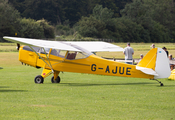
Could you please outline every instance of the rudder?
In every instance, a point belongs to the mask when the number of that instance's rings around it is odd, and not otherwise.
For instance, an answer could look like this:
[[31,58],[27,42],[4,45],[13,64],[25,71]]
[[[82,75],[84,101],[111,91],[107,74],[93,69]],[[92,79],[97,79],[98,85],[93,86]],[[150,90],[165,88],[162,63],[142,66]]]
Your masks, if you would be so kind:
[[145,56],[138,64],[136,67],[137,69],[142,71],[143,72],[147,74],[154,75],[154,79],[163,78],[168,78],[170,76],[171,72],[169,64],[169,60],[168,60],[166,52],[163,49],[159,48],[154,48],[150,50]]

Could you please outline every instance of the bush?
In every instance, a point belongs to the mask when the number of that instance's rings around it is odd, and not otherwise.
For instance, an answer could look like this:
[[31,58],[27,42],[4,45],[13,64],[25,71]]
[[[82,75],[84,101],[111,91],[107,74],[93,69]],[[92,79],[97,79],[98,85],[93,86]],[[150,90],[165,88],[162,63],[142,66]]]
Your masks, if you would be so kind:
[[150,40],[148,32],[139,24],[136,23],[128,19],[121,18],[117,18],[115,22],[116,22],[115,26],[117,35],[116,38],[116,42],[149,42]]
[[42,26],[40,25],[41,24],[32,19],[28,19],[24,18],[20,20],[20,27],[19,31],[18,36],[23,37],[30,38],[34,38],[38,39],[39,38],[44,38],[44,30]]
[[43,20],[38,20],[37,23],[41,24],[39,25],[43,27],[44,33],[44,37],[47,38],[55,38],[54,27],[50,25],[49,24],[46,20],[42,19]]

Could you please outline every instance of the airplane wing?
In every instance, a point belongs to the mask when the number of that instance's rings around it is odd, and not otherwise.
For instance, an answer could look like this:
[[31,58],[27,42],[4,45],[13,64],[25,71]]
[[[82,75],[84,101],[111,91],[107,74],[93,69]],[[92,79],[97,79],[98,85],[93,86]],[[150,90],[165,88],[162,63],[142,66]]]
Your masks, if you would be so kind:
[[7,36],[3,37],[4,39],[9,41],[17,43],[26,45],[31,46],[41,47],[45,48],[49,48],[58,49],[72,51],[81,51],[77,49],[76,48],[66,44],[62,43],[63,42],[53,41],[42,40],[36,39],[23,38],[15,37],[5,37]]
[[120,47],[116,45],[111,44],[106,42],[98,41],[90,41],[92,42],[86,41],[80,41],[82,42],[78,41],[77,42],[75,41],[52,41],[36,39],[23,38],[15,37],[10,37],[4,36],[6,37],[2,37],[6,40],[13,42],[22,44],[32,46],[42,47],[46,48],[50,48],[63,50],[74,51],[81,51],[81,47],[82,48],[91,52],[98,52],[105,51],[114,52],[123,51],[123,48]]
[[92,52],[103,52],[101,51],[116,52],[122,51],[124,50],[123,48],[116,45],[111,44],[106,42],[100,41],[68,41],[65,43],[68,43],[76,45],[81,47]]

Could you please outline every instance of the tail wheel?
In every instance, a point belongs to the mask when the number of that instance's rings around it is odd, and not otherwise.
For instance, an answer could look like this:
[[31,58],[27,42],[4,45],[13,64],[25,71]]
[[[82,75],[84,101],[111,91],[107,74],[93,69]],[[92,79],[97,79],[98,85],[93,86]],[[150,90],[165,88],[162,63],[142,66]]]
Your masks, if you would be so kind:
[[52,76],[51,81],[53,83],[60,83],[60,81],[61,81],[59,76],[55,79],[57,80],[54,80],[54,76]]
[[36,76],[34,80],[36,82],[34,83],[40,84],[44,82],[44,78],[40,75],[37,75],[39,76]]

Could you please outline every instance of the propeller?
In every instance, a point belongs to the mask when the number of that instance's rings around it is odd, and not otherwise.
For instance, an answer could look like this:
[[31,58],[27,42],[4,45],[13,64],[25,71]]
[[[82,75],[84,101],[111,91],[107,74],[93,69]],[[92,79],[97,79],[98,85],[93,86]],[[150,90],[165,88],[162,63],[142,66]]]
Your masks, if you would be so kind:
[[19,50],[20,46],[19,42],[18,44],[17,42],[17,50]]

